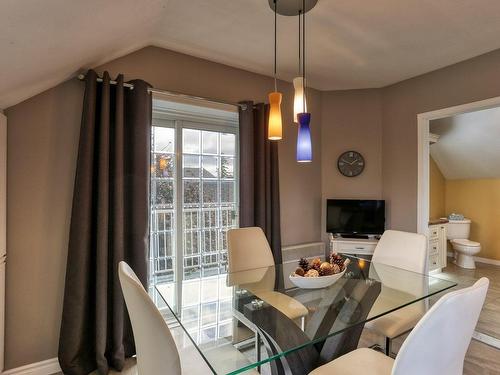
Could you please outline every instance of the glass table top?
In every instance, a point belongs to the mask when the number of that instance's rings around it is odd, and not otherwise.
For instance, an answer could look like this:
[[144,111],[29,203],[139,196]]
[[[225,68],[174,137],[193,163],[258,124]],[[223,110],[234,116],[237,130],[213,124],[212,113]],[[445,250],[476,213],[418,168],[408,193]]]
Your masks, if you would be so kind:
[[215,374],[236,374],[268,364],[271,374],[291,373],[296,374],[307,373],[317,366],[320,361],[329,360],[356,348],[364,323],[403,308],[422,314],[428,309],[426,298],[456,286],[454,282],[352,257],[345,274],[334,285],[319,289],[303,289],[295,287],[288,278],[295,269],[296,263],[285,264],[173,283],[157,284],[156,289],[160,298],[159,307],[167,307]]

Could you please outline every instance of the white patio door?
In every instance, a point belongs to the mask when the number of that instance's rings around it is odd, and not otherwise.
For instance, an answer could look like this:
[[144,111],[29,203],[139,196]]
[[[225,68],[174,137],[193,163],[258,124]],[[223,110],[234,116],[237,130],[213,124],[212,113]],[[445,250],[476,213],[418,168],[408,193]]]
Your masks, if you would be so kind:
[[[227,229],[238,227],[238,113],[233,109],[207,107],[190,103],[181,103],[158,98],[153,101],[152,149],[151,160],[151,224],[149,265],[150,285],[161,284],[163,288],[169,287],[170,304],[174,305],[193,316],[193,328],[206,338],[218,336],[225,333],[209,331],[214,328],[221,329],[220,321],[227,306],[219,306],[213,303],[227,292],[220,281],[227,268]],[[188,296],[180,296],[180,283],[189,283],[193,292]]]

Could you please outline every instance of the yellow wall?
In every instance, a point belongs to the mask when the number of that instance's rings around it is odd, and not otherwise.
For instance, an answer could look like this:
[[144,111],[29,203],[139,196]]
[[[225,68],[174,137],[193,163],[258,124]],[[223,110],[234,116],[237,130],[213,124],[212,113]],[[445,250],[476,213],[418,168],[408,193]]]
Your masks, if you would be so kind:
[[434,219],[446,216],[445,203],[445,179],[432,157],[430,157],[430,207],[429,218]]
[[500,260],[500,179],[472,179],[470,180],[446,180],[446,191],[445,208],[447,214],[454,212],[463,214],[472,220],[470,239],[481,243],[482,249],[478,256],[493,259]]

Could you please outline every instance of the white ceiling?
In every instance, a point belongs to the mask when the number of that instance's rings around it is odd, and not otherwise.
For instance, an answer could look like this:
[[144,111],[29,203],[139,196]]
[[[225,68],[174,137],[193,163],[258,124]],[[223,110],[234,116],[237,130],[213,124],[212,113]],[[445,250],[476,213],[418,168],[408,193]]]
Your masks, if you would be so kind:
[[441,135],[438,142],[430,146],[431,155],[446,179],[465,179],[500,178],[500,107],[458,115],[442,119],[431,121],[430,132]]
[[[0,108],[5,108],[71,77],[80,69],[94,66],[148,45],[155,45],[264,74],[272,73],[273,49],[273,14],[266,0],[93,0],[78,1],[57,0],[1,0],[0,5]],[[318,4],[307,16],[307,63],[310,86],[324,90],[381,87],[500,48],[500,0],[319,0]],[[297,71],[297,17],[278,17],[278,68],[280,78],[291,80]]]

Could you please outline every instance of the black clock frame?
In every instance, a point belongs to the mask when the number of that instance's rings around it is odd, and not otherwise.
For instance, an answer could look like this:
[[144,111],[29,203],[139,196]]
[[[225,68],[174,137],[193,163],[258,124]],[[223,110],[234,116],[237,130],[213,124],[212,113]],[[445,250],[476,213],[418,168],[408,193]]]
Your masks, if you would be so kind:
[[[353,150],[347,150],[349,151],[342,152],[337,159],[337,168],[340,174],[343,176],[350,178],[356,177],[362,174],[364,171],[366,164],[365,158],[363,156],[360,152]],[[361,159],[363,163],[363,165],[359,173],[351,176],[344,174],[341,169],[339,164],[343,156],[351,152],[357,154]]]

